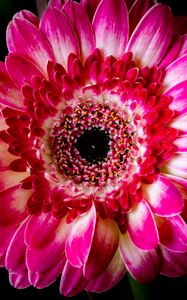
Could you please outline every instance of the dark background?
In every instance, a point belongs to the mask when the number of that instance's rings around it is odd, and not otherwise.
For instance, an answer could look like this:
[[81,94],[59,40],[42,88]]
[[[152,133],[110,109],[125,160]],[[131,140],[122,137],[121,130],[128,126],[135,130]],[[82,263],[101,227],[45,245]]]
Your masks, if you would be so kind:
[[[120,283],[111,291],[101,294],[94,294],[88,295],[84,292],[77,296],[72,298],[72,300],[76,299],[79,300],[89,300],[93,299],[102,300],[110,300],[114,299],[119,300],[150,300],[164,299],[177,300],[187,300],[187,276],[183,276],[179,278],[168,278],[160,275],[155,281],[145,285],[140,285],[126,275]],[[24,290],[17,290],[10,286],[8,279],[8,272],[4,269],[0,269],[0,300],[15,298],[19,300],[44,300],[51,299],[49,300],[68,299],[59,294],[59,278],[54,284],[47,288],[42,290],[39,290],[32,287]],[[2,62],[7,54],[6,41],[6,28],[8,23],[12,18],[15,13],[22,9],[27,9],[36,13],[36,5],[34,0],[0,0],[0,59]],[[175,15],[187,15],[186,1],[176,0],[164,0],[166,1],[161,1],[171,6]]]

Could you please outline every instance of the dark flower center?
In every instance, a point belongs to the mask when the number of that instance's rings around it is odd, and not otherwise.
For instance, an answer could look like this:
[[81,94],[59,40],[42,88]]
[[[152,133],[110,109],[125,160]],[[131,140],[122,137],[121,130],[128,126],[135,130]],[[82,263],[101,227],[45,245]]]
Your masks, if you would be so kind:
[[128,174],[128,169],[132,162],[131,156],[131,151],[133,136],[133,131],[132,126],[128,120],[125,113],[115,108],[111,108],[105,104],[95,103],[97,104],[89,103],[85,104],[80,104],[74,108],[72,107],[65,107],[62,116],[54,125],[52,129],[49,143],[54,161],[60,173],[68,179],[72,179],[76,183],[83,183],[87,185],[98,185],[102,186],[111,180],[113,181],[121,176],[124,171]]
[[104,162],[105,160],[110,147],[109,146],[109,142],[110,140],[108,131],[105,131],[100,128],[94,127],[93,128],[89,130],[87,128],[84,132],[78,139],[76,143],[75,142],[75,146],[78,150],[82,158],[85,158],[88,163],[92,164],[96,164],[99,162]]

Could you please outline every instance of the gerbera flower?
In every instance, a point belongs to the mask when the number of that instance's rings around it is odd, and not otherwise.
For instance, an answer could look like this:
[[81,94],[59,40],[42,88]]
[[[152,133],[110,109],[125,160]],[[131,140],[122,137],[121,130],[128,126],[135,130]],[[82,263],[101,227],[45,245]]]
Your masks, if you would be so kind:
[[11,284],[18,288],[24,288],[30,285],[40,288],[48,286],[61,274],[60,292],[65,295],[74,295],[84,289],[93,292],[102,292],[111,288],[121,279],[126,270],[141,283],[152,280],[159,273],[169,276],[179,276],[187,272],[187,128],[186,98],[187,92],[187,38],[174,33],[174,18],[168,6],[151,1],[97,0],[82,0],[80,4],[73,1],[62,2],[55,0],[50,2],[40,20],[29,11],[22,11],[16,14],[7,29],[7,42],[9,53],[5,62],[0,64],[1,133],[0,154],[1,177],[0,210],[0,263],[8,269]]

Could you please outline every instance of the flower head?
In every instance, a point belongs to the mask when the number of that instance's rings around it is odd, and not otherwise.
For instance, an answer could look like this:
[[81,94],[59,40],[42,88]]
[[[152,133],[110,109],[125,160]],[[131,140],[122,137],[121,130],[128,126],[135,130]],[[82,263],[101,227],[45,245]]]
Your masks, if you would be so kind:
[[102,292],[113,287],[122,277],[127,269],[139,282],[147,282],[160,273],[170,276],[178,276],[187,272],[187,202],[187,125],[186,103],[187,85],[187,64],[186,35],[175,34],[174,18],[169,8],[154,1],[94,0],[82,0],[80,4],[70,0],[64,3],[58,0],[52,0],[39,20],[30,11],[22,11],[16,14],[7,29],[7,41],[9,52],[5,62],[0,64],[0,100],[1,104],[0,181],[0,232],[1,236],[0,253],[0,264],[9,270],[11,284],[18,288],[24,288],[30,285],[40,288],[47,287],[61,274],[60,293],[67,295],[74,295],[84,289],[93,292]]

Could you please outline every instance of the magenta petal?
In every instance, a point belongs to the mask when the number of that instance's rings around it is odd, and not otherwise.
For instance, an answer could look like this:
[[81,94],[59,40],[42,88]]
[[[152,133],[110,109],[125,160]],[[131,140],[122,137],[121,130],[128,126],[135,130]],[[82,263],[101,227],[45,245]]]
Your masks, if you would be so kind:
[[3,104],[7,105],[14,108],[22,108],[23,106],[23,97],[21,93],[17,88],[13,82],[10,78],[5,67],[5,64],[1,62],[0,63],[0,103]]
[[32,24],[36,26],[37,28],[39,25],[39,21],[38,17],[29,11],[27,10],[23,10],[19,12],[14,15],[14,17],[16,17],[27,20],[28,21]]
[[5,256],[7,252],[8,247],[12,238],[16,231],[18,227],[16,226],[11,226],[7,227],[1,226],[3,227],[0,227],[0,259],[0,267],[5,267]]
[[54,233],[58,227],[61,221],[60,219],[53,218],[50,213],[42,213],[38,215],[36,215],[31,217],[26,228],[25,235],[25,241],[28,246],[35,247],[40,247],[44,244],[50,239],[54,237]]
[[128,14],[126,6],[124,0],[102,0],[97,9],[93,21],[93,26],[95,33],[96,43],[96,47],[103,51],[104,56],[112,55],[117,58],[123,55],[125,51],[128,35]]
[[135,29],[129,41],[127,48],[128,51],[132,51],[133,55],[133,58],[138,65],[143,66],[152,66],[159,63],[163,57],[171,41],[173,33],[173,18],[171,10],[166,6],[162,4],[157,4],[150,9],[144,16],[139,23]]
[[187,80],[187,71],[186,73],[187,65],[187,55],[182,55],[184,56],[180,57],[173,62],[166,68],[166,72],[165,76],[163,80],[163,88],[165,92],[178,84],[186,80]]
[[177,214],[179,214],[183,209],[184,205],[184,201],[181,194],[180,193],[176,186],[170,180],[163,176],[160,176],[157,181],[152,184],[146,185],[144,191],[146,199],[154,213],[163,216],[171,216]]
[[73,265],[73,266],[78,267],[82,266],[86,261],[88,257],[92,242],[95,228],[96,220],[96,213],[94,205],[93,205],[90,210],[90,211],[85,214],[86,215],[80,216],[75,222],[74,220],[73,225],[68,235],[66,245],[66,253],[68,261]]
[[25,272],[21,273],[17,273],[13,272],[9,273],[9,280],[11,284],[12,285],[16,288],[18,289],[22,289],[26,288],[30,286],[30,283],[28,279],[28,274],[26,270]]
[[89,17],[91,21],[93,17],[97,7],[101,1],[102,0],[81,0],[80,3],[84,8],[87,13],[87,14]]
[[109,265],[103,274],[95,279],[90,281],[86,288],[87,291],[100,293],[108,290],[114,287],[121,279],[124,275],[126,270],[125,266],[121,258],[119,251],[117,251],[110,263]]
[[[37,229],[36,228],[39,224],[39,220],[37,220],[35,226],[34,226],[32,217],[26,229],[25,236],[25,240],[27,245],[26,258],[26,263],[28,268],[30,272],[36,272],[41,273],[46,271],[58,263],[64,256],[65,244],[66,239],[70,225],[66,224],[66,219],[60,219],[60,223],[56,229],[52,231],[52,230],[53,224],[48,225],[45,221],[40,225],[38,230],[42,233],[38,235],[38,239],[33,237],[34,232],[36,233]],[[51,218],[49,222],[53,223],[53,218]],[[45,223],[47,228],[43,228]],[[31,231],[33,227],[33,235]],[[31,237],[28,235],[31,234]]]
[[171,103],[170,101],[169,107],[170,109],[176,111],[182,115],[183,114],[187,112],[186,97],[187,99],[187,80],[184,81],[174,86],[167,91],[164,95],[169,96],[173,97],[172,98]]
[[128,230],[130,237],[134,243],[137,247],[143,250],[150,250],[156,248],[158,245],[159,240],[158,239],[158,234],[155,222],[151,211],[148,205],[145,201],[142,201],[133,208],[131,212],[129,212],[128,217]]
[[50,0],[48,4],[49,7],[58,8],[60,10],[61,10],[64,3],[64,0]]
[[[58,263],[58,261],[63,259],[64,253],[64,240],[59,242],[54,237],[54,240],[50,241],[47,245],[40,248],[32,248],[28,247],[26,251],[26,264],[28,268],[31,273],[42,273],[47,271]],[[50,254],[53,253],[53,255]]]
[[24,242],[24,235],[25,229],[28,221],[28,217],[19,227],[15,233],[11,241],[7,251],[5,263],[6,267],[10,272],[17,273],[21,273],[25,271],[26,269],[25,258],[26,246]]
[[146,12],[155,4],[155,1],[153,0],[143,0],[145,1],[140,0],[136,0],[132,6],[129,12],[129,29],[130,35],[132,34],[133,30],[134,30],[138,23]]
[[6,58],[6,66],[9,74],[12,79],[19,88],[21,88],[22,85],[31,81],[32,76],[36,76],[43,77],[42,73],[39,70],[35,65],[28,60],[21,56],[15,54],[11,54],[7,57]]
[[66,260],[65,256],[64,256],[57,262],[58,263],[46,271],[42,273],[34,272],[29,272],[29,280],[31,284],[37,288],[42,289],[48,286],[54,282],[62,272],[63,271]]
[[181,48],[182,40],[180,36],[176,34],[177,35],[174,35],[170,45],[163,59],[159,65],[160,68],[164,68],[174,61],[178,56]]
[[66,67],[67,63],[68,57],[71,52],[76,54],[79,55],[79,47],[77,38],[73,27],[68,17],[61,11],[55,8],[48,8],[43,15],[41,21],[40,25],[40,29],[44,32],[51,44],[54,52],[55,53],[56,61]]
[[128,233],[124,234],[126,235],[121,236],[120,243],[120,250],[122,258],[127,268],[130,273],[135,279],[141,283],[145,283],[152,280],[159,274],[160,268],[160,259],[158,254],[156,250],[154,250],[144,251],[136,247],[129,237]]
[[178,184],[179,184],[179,188],[182,193],[182,191],[180,187],[185,188],[183,189],[187,190],[187,180],[180,177],[175,176],[168,174],[164,174],[171,180],[172,180],[173,183]]
[[103,273],[104,273],[112,259],[117,249],[119,240],[119,232],[116,224],[114,220],[108,219],[102,219],[98,216],[97,218],[94,235],[91,247],[87,261],[83,268],[83,273],[85,277],[89,279],[93,279],[99,276]]
[[177,277],[183,275],[187,273],[187,252],[185,252],[183,253],[170,250],[162,246],[161,249],[162,257],[162,262],[161,269],[160,273],[170,277]]
[[178,55],[179,56],[183,56],[181,55],[187,54],[187,34],[185,34],[181,36],[182,41],[181,42],[181,46],[180,51]]
[[95,44],[94,35],[91,23],[87,15],[81,5],[75,2],[67,1],[69,2],[66,2],[63,8],[63,11],[67,14],[71,21],[74,26],[79,42],[80,49],[83,60],[85,60],[95,47]]
[[158,217],[157,221],[158,231],[159,229],[160,243],[162,244],[166,247],[171,250],[185,252],[187,251],[187,225],[182,218],[183,217],[177,216],[173,216],[175,217],[164,218]]
[[86,286],[88,284],[88,280],[85,278],[84,277],[82,272],[82,268],[76,268],[67,262],[62,273],[60,285],[60,293],[64,295],[65,296],[73,296],[77,294],[83,290]]
[[28,58],[35,62],[37,66],[39,66],[42,70],[46,71],[48,61],[50,60],[54,61],[54,56],[51,48],[46,38],[39,29],[28,21],[17,14],[15,18],[9,23],[7,30],[7,43],[10,53],[15,52]]

